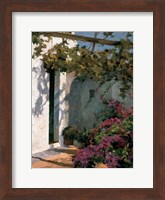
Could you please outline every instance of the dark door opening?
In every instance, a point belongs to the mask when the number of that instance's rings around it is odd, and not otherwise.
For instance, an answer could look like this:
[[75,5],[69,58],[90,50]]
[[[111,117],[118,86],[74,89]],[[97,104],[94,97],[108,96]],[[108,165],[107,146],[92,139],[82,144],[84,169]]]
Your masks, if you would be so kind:
[[50,72],[50,78],[49,82],[50,80],[49,88],[50,86],[49,91],[49,144],[54,142],[54,92],[55,86],[54,88],[55,82],[55,72]]

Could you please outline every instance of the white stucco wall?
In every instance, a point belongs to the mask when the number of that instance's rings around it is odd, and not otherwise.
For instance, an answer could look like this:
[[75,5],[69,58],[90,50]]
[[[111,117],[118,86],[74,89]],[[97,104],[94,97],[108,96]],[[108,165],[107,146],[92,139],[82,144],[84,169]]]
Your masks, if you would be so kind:
[[[49,144],[49,74],[45,72],[45,70],[43,66],[43,62],[41,61],[41,57],[39,57],[35,59],[32,59],[32,154],[46,150],[63,144],[63,139],[61,135],[61,130],[62,132],[63,127],[65,127],[67,123],[67,105],[65,101],[64,100],[66,93],[65,87],[67,83],[66,78],[66,74],[57,74],[55,77],[55,92],[54,105],[55,107],[54,112],[55,118],[54,122],[55,128],[54,133],[55,131],[54,137],[55,141],[59,139],[59,143]],[[53,38],[53,40],[48,43],[47,42],[47,46],[46,50],[52,47],[56,44],[62,42],[62,39],[58,38]],[[75,42],[71,40],[67,40],[69,44],[68,46],[71,47],[75,46]],[[58,94],[63,90],[62,94],[58,97]],[[35,46],[34,44],[32,47],[32,53]]]
[[[67,84],[69,92],[68,93],[66,100],[69,106],[68,118],[68,125],[75,125],[79,128],[82,129],[84,128],[89,129],[93,127],[96,122],[96,116],[104,107],[104,106],[100,97],[104,94],[104,98],[108,100],[109,99],[114,99],[121,102],[127,107],[132,107],[133,105],[133,101],[132,97],[128,95],[123,99],[120,95],[120,89],[119,91],[120,84],[116,82],[117,83],[108,82],[99,87],[99,84],[96,82],[91,80],[87,80],[83,82],[81,82],[75,79],[74,81],[73,77],[69,73],[67,76],[67,80],[68,84]],[[94,91],[94,96],[90,98],[90,91]],[[133,92],[131,88],[130,93],[132,93]]]
[[45,150],[48,146],[49,122],[49,74],[46,73],[43,67],[43,62],[39,59],[34,59],[32,63],[32,153],[34,153]]

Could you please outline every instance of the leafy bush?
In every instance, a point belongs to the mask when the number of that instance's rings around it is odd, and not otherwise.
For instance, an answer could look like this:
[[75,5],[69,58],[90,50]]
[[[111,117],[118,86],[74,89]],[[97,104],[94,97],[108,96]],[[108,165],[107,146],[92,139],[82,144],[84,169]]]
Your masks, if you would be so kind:
[[103,121],[101,117],[101,123],[96,127],[89,131],[88,140],[89,145],[85,148],[78,151],[73,161],[74,163],[74,167],[80,167],[85,168],[83,167],[91,168],[95,167],[98,163],[102,163],[106,164],[109,168],[129,168],[133,166],[133,119],[132,108],[128,109],[124,108],[122,104],[113,100],[108,102],[109,107],[113,106],[113,117],[108,118]]
[[119,125],[123,122],[118,118],[109,118],[111,119],[107,119],[98,125],[99,126],[95,128],[90,131],[89,136],[89,142],[90,144],[94,144],[97,143],[96,140],[99,139],[100,136],[102,139],[101,134],[102,136],[107,135],[111,135],[111,127],[112,129],[115,125]]
[[124,107],[124,106],[121,102],[113,100],[114,99],[108,100],[103,99],[102,101],[103,101],[104,106],[103,110],[99,113],[97,114],[97,118],[101,123],[101,121],[105,121],[106,119],[118,117],[117,118],[123,119],[127,118],[133,114],[133,110],[132,107],[128,109]]
[[99,145],[90,145],[87,147],[78,151],[75,158],[73,159],[74,165],[74,167],[89,168],[93,168],[98,163],[103,163],[107,164],[107,166],[111,168],[126,167],[132,167],[132,149],[127,147],[128,146],[125,139],[120,136],[116,135],[112,136],[105,136]]
[[68,126],[69,127],[65,127],[62,132],[62,136],[63,135],[65,140],[71,140],[75,139],[76,135],[80,133],[80,129],[79,131],[76,127]]
[[80,143],[85,143],[83,144],[87,145],[88,137],[88,132],[84,130],[85,131],[78,131],[75,136],[74,139],[76,140]]

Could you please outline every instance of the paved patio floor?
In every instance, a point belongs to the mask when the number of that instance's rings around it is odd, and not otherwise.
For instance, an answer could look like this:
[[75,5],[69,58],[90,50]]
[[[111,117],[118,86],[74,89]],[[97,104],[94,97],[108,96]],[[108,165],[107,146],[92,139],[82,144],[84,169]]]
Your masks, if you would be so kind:
[[38,153],[32,155],[32,168],[73,168],[73,166],[72,159],[75,154],[76,153],[78,149],[76,147],[72,146],[68,146],[66,147],[59,147],[52,149],[51,149]]

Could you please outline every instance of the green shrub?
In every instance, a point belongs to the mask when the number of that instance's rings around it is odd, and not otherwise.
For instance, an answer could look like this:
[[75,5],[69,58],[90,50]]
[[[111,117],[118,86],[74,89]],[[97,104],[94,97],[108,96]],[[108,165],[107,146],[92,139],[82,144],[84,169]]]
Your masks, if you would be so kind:
[[79,130],[75,127],[70,126],[66,127],[65,127],[62,132],[62,136],[64,136],[64,139],[67,140],[74,140],[77,134],[79,134]]

